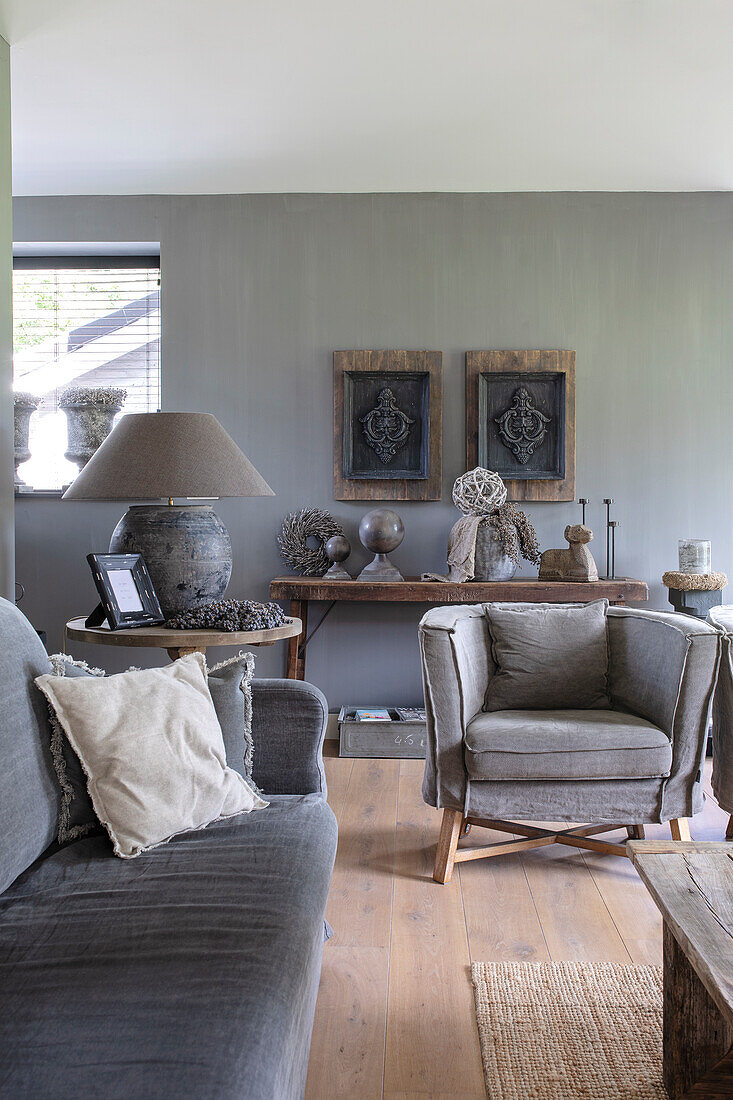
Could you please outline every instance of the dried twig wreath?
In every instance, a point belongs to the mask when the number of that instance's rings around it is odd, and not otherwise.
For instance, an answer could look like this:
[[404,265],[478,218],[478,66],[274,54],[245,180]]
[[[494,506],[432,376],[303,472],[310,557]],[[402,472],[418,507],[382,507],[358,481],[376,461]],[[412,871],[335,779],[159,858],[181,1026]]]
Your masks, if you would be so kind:
[[[331,536],[344,534],[343,528],[331,514],[321,509],[303,509],[296,513],[291,513],[284,519],[281,533],[278,537],[278,541],[284,561],[297,573],[308,576],[322,576],[327,570],[331,563],[325,553],[324,544]],[[316,547],[307,545],[310,537],[319,541]]]

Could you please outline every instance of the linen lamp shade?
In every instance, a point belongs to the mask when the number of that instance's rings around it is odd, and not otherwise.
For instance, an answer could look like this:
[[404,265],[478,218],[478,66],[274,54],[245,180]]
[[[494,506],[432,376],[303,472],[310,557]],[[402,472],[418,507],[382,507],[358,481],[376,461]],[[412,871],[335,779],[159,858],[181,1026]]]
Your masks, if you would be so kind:
[[215,417],[211,413],[195,412],[187,413],[158,412],[154,413],[130,413],[123,417],[65,492],[64,500],[150,500],[183,497],[217,498],[224,497],[274,496],[273,491]]
[[131,506],[114,530],[109,546],[110,553],[142,553],[166,619],[224,595],[232,572],[232,548],[228,531],[210,505],[195,503],[173,504],[173,498],[200,498],[274,496],[271,488],[211,413],[130,413],[123,417],[64,494],[64,500],[169,500],[168,505]]

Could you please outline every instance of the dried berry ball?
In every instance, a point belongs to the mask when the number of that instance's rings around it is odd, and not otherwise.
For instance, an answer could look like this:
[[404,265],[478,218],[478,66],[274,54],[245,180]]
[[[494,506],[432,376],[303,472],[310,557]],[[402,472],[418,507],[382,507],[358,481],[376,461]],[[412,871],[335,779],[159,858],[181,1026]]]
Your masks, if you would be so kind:
[[187,630],[214,630],[222,632],[234,632],[270,629],[282,626],[291,621],[278,604],[245,600],[228,599],[215,601],[186,610],[166,622],[166,627],[170,629]]

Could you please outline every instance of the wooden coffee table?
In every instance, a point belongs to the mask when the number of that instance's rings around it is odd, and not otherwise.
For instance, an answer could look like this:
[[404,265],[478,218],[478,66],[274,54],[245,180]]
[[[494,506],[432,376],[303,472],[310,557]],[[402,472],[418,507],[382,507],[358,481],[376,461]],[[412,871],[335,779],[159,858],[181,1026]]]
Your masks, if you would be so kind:
[[172,660],[192,652],[206,652],[207,647],[232,646],[269,646],[280,640],[299,636],[302,630],[301,620],[297,617],[282,626],[263,630],[232,632],[223,632],[208,630],[174,630],[159,626],[151,626],[120,630],[111,630],[107,627],[86,627],[84,618],[71,619],[66,624],[66,636],[73,640],[94,644],[165,649]]
[[[724,842],[694,842],[630,841],[628,845],[634,865],[663,916],[664,1010],[664,1082],[671,1099],[733,1097],[733,848]],[[633,1018],[630,1014],[629,1027],[633,1029]]]

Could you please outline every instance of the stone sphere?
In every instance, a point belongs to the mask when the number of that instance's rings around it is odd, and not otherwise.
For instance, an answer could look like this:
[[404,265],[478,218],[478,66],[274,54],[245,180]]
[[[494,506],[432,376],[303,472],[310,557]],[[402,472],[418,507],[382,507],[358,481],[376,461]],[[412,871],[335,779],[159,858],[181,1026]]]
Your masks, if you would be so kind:
[[330,563],[341,562],[347,559],[351,551],[351,545],[348,539],[343,535],[334,535],[325,542],[324,549]]
[[402,520],[398,514],[389,508],[377,508],[365,514],[359,525],[359,536],[362,543],[372,553],[388,553],[396,549],[404,539],[404,526]]

